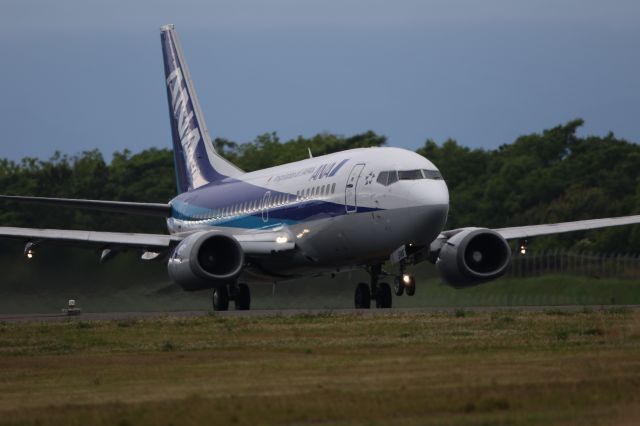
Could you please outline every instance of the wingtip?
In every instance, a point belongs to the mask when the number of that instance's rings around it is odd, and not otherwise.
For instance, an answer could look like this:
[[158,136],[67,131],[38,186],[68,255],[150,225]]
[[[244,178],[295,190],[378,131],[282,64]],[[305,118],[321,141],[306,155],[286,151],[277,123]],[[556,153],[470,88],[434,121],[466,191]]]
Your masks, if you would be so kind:
[[161,32],[165,32],[170,30],[174,30],[176,25],[172,24],[161,25],[160,30]]

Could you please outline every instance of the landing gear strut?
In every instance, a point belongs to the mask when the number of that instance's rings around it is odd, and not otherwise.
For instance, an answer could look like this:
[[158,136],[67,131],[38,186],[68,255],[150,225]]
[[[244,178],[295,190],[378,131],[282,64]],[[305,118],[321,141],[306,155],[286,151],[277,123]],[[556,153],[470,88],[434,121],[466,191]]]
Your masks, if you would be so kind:
[[236,310],[249,310],[251,301],[250,290],[247,284],[241,283],[240,284],[232,283],[230,284],[224,284],[215,288],[213,292],[213,307],[214,311],[227,311],[229,308],[229,301],[234,300]]

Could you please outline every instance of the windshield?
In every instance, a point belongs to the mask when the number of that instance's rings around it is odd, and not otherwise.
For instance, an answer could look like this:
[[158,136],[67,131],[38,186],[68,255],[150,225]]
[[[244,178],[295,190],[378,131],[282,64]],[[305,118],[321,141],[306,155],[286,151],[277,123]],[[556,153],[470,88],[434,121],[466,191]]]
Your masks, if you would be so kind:
[[419,180],[423,179],[438,180],[442,180],[442,177],[439,171],[435,170],[419,169],[413,170],[403,170],[399,171],[393,170],[380,172],[376,181],[384,186],[388,186],[400,180]]

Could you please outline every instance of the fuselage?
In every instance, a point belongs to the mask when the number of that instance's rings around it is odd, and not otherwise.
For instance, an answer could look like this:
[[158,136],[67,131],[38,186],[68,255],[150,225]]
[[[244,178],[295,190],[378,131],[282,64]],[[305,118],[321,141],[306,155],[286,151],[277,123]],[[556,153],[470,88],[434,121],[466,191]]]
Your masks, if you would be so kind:
[[172,200],[172,217],[167,220],[170,233],[178,233],[208,230],[231,231],[235,234],[281,229],[290,241],[295,241],[300,253],[292,263],[290,257],[281,264],[271,256],[268,264],[254,265],[263,274],[283,277],[307,274],[313,269],[319,272],[361,265],[377,260],[384,261],[396,249],[405,244],[424,245],[434,240],[445,225],[449,204],[448,189],[437,168],[428,159],[405,149],[383,147],[355,149],[300,161],[244,174],[240,177],[224,179],[181,194]]

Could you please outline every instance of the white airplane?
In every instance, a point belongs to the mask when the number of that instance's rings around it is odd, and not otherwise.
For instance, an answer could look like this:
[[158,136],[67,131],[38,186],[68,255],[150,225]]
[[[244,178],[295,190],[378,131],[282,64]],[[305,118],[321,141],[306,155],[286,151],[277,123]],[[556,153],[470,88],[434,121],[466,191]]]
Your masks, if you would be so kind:
[[509,239],[523,240],[542,235],[640,223],[640,215],[563,223],[497,229],[465,228],[443,231],[449,208],[449,196],[446,184],[436,166],[424,157],[408,150],[386,147],[349,150],[248,173],[244,172],[220,156],[213,147],[174,26],[166,25],[160,29],[179,195],[166,204],[10,196],[0,196],[0,199],[114,212],[167,217],[168,235],[0,227],[0,236],[26,240],[25,255],[31,258],[39,244],[51,241],[102,248],[102,261],[125,249],[139,249],[144,260],[167,259],[169,277],[186,291],[213,289],[213,310],[228,310],[230,299],[238,309],[250,309],[250,292],[247,283],[276,282],[308,276],[337,273],[359,268],[367,270],[372,280],[356,285],[355,308],[369,308],[372,300],[381,308],[391,308],[393,291],[387,282],[380,282],[383,263],[392,260],[399,265],[399,273],[393,277],[395,295],[413,295],[417,286],[414,277],[406,272],[406,266],[427,260],[435,263],[442,278],[454,287],[465,287],[490,281],[503,275],[511,262]]

